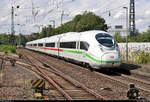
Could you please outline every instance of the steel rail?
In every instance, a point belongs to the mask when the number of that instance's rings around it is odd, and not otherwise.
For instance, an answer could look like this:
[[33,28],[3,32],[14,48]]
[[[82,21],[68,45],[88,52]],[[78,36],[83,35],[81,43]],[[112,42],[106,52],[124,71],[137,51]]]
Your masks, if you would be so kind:
[[[75,85],[77,85],[81,87],[87,92],[91,94],[97,98],[95,99],[104,100],[104,97],[103,97],[97,93],[92,90],[88,88],[83,84],[82,84],[68,76],[63,73],[55,68],[51,65],[50,65],[42,60],[43,59],[37,58],[34,56],[32,55],[34,54],[30,55],[35,58],[37,60],[41,63],[46,64],[44,65],[49,66],[47,68],[51,68],[55,74],[56,74],[62,77],[70,82]],[[41,57],[46,60],[48,60],[44,58],[46,57]],[[52,70],[48,69],[46,69],[50,71]],[[43,67],[45,68],[47,67]]]
[[[123,84],[128,86],[129,85],[126,81],[119,79],[115,78],[111,76],[106,75],[101,73],[95,72],[97,74],[107,78],[115,81]],[[136,86],[137,88],[146,92],[150,93],[150,90],[146,90],[148,89],[142,87],[141,89],[141,86],[137,85]]]
[[134,81],[140,82],[144,84],[150,85],[150,82],[140,79],[136,78],[137,77],[128,76],[124,74],[118,72],[113,72],[117,74],[122,74],[120,75],[131,80],[136,80]]
[[[98,100],[104,100],[104,97],[103,97],[97,93],[92,90],[88,88],[83,84],[82,84],[79,82],[71,78],[70,76],[66,75],[60,71],[53,67],[53,66],[43,62],[43,59],[40,60],[39,56],[38,58],[34,57],[36,56],[32,54],[34,53],[30,54],[30,56],[31,56],[37,60],[41,63],[43,64],[47,64],[48,67],[42,66],[37,66],[42,68],[44,68],[42,69],[48,70],[62,77],[69,82],[78,87],[80,87],[84,90],[92,95]],[[30,53],[32,52],[25,52],[29,54]]]
[[[128,86],[129,84],[123,80],[111,77],[112,76],[108,76],[106,75],[101,73],[95,72],[96,73],[103,76],[104,77],[108,78],[115,81],[119,82]],[[148,90],[145,88],[138,85],[136,85],[137,89],[138,87],[139,89],[144,91],[150,93],[150,90]],[[45,63],[47,62],[40,61],[40,59],[36,58],[37,59],[41,62],[45,64],[50,67],[49,64]],[[57,70],[55,68],[52,69]],[[148,82],[145,83],[150,84]],[[143,83],[145,82],[143,81],[142,81]],[[44,56],[43,58],[45,58]]]
[[[31,63],[31,65],[35,67],[38,71],[32,70],[33,71],[39,75],[46,80],[55,87],[58,91],[62,93],[67,100],[73,100],[70,95],[67,94],[63,89],[59,87],[59,84],[58,86],[54,80],[53,80],[39,69],[38,66],[33,63],[32,62],[27,56],[26,57]],[[17,62],[17,64],[18,64],[18,63]],[[21,65],[21,64],[20,63],[20,65]]]

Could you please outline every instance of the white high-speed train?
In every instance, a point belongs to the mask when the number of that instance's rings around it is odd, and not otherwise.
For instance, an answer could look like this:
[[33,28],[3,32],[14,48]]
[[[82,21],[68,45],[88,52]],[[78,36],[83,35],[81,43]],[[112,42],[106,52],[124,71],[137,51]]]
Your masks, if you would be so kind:
[[119,47],[117,43],[111,35],[106,32],[98,30],[90,30],[92,31],[78,32],[71,32],[63,34],[40,39],[32,41],[26,43],[26,48],[29,49],[45,53],[57,56],[68,60],[75,61],[81,63],[86,66],[89,66],[93,68],[99,69],[104,68],[108,69],[109,68],[114,68],[119,67],[121,63],[121,59]]

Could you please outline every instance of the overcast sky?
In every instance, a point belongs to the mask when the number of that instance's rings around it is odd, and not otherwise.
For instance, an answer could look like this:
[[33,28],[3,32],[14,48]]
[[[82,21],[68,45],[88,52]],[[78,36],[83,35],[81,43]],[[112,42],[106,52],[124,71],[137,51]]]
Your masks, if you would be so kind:
[[[131,0],[1,0],[0,3],[0,33],[7,33],[11,31],[10,29],[11,21],[11,10],[12,6],[14,6],[15,18],[15,26],[16,36],[20,31],[24,34],[29,34],[35,32],[39,32],[40,29],[41,31],[42,26],[45,26],[51,24],[50,20],[55,20],[56,24],[56,27],[61,25],[61,14],[63,10],[64,12],[64,16],[63,23],[72,20],[73,17],[78,14],[82,14],[86,11],[91,11],[95,13],[97,15],[103,17],[108,25],[113,27],[116,25],[123,25],[125,29],[126,19],[126,13],[124,8],[123,10],[123,6],[125,6],[129,7],[129,1]],[[150,25],[150,0],[135,0],[136,9],[136,28],[141,32],[148,30],[148,26]],[[17,10],[16,6],[18,5],[20,6]],[[109,10],[111,14],[111,16],[109,16],[109,15]],[[21,25],[16,25],[19,24]]]

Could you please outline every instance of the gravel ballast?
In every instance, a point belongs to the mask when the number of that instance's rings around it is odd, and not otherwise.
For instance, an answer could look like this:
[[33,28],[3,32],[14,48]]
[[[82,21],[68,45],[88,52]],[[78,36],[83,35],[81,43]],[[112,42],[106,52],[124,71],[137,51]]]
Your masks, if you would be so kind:
[[6,65],[3,71],[3,81],[0,88],[0,100],[23,100],[25,99],[30,100],[34,99],[33,92],[32,88],[31,90],[31,85],[30,81],[33,80],[38,79],[38,76],[37,76],[33,73],[20,66],[17,65],[14,67],[8,64],[9,65]]

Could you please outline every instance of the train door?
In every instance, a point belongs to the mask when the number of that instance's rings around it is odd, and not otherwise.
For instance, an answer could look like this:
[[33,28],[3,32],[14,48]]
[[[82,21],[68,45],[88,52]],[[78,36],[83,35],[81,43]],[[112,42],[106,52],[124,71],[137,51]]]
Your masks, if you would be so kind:
[[76,49],[77,53],[76,56],[76,60],[79,60],[79,62],[81,58],[80,47],[80,41],[76,41]]
[[86,60],[86,55],[88,51],[89,45],[86,41],[80,41],[80,49],[82,53],[82,59],[85,60]]
[[57,53],[58,58],[60,55],[60,50],[59,52],[60,48],[60,40],[61,38],[59,36],[57,44],[57,50],[58,48]]
[[81,32],[78,39],[80,40],[77,41],[77,45],[78,55],[78,61],[83,62],[83,54],[82,56],[83,52],[82,54],[83,50],[81,49],[80,48],[81,36]]

